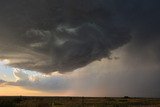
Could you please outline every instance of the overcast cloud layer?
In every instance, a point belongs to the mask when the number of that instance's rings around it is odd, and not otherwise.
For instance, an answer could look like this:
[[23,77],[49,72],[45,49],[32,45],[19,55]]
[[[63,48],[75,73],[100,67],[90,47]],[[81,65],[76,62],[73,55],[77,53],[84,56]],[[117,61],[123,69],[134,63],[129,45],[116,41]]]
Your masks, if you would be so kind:
[[20,1],[22,0],[8,1],[10,0],[4,1],[1,0],[0,20],[1,26],[0,25],[1,31],[0,42],[1,50],[0,55],[1,59],[9,59],[10,61],[9,65],[14,67],[48,73],[56,71],[63,72],[68,71],[72,71],[80,67],[83,67],[93,61],[102,59],[102,58],[110,56],[110,51],[119,47],[125,44],[129,41],[131,37],[129,29],[123,25],[116,21],[115,17],[121,17],[117,16],[116,12],[106,6],[109,3],[112,5],[114,4],[107,1],[104,6],[104,1],[94,0],[96,1],[91,0],[87,1],[71,0],[67,1],[63,0],[43,0],[33,1],[29,0]]
[[158,32],[159,24],[159,10],[158,1],[140,0],[142,1],[134,0],[129,1],[125,0],[120,1],[112,0],[67,0],[69,1],[63,0],[22,0],[0,0],[0,24],[1,22],[0,29],[0,59],[8,59],[11,61],[7,64],[14,67],[25,69],[33,70],[45,73],[50,73],[55,71],[64,72],[68,71],[72,71],[78,68],[83,67],[92,62],[96,60],[99,60],[105,57],[109,57],[111,51],[127,43],[131,40],[131,34],[135,41],[134,45],[132,48],[137,51],[137,48],[144,46],[143,49],[147,46],[151,47],[155,47],[155,51],[158,51],[154,45],[159,46],[159,30]]

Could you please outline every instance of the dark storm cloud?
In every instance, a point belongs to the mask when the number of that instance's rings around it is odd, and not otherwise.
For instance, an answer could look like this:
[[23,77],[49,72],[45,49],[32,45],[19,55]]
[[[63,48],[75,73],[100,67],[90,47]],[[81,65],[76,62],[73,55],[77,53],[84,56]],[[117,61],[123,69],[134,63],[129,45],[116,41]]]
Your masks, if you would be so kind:
[[151,65],[156,64],[160,64],[160,30],[159,32],[160,26],[160,6],[159,8],[160,1],[156,0],[151,1],[149,0],[143,0],[139,1],[134,1],[135,5],[132,6],[133,9],[130,10],[124,9],[128,11],[126,17],[128,17],[129,20],[128,23],[129,28],[132,29],[132,34],[133,36],[132,41],[128,47],[128,50],[126,50],[126,53],[128,53],[130,58],[132,58],[132,57],[136,59],[137,58],[143,62],[146,62],[147,59],[149,63],[150,62]]
[[109,57],[112,50],[113,50],[129,42],[132,34],[133,37],[132,44],[129,48],[129,52],[134,52],[130,54],[136,55],[138,49],[145,53],[145,49],[150,49],[150,46],[155,47],[153,53],[158,52],[159,42],[159,30],[158,32],[159,24],[159,1],[140,0],[122,0],[120,1],[114,0],[48,0],[7,0],[0,0],[0,42],[0,59],[9,59],[10,61],[9,65],[15,67],[26,69],[39,71],[40,72],[49,73],[54,71],[58,71],[62,72],[71,71],[84,66],[96,60],[99,60],[105,57]]
[[81,0],[83,1],[75,0],[33,0],[0,0],[0,21],[1,25],[0,44],[1,51],[0,52],[0,59],[9,59],[10,61],[9,65],[15,67],[24,69],[40,71],[40,72],[49,73],[55,71],[64,72],[71,71],[84,66],[92,62],[92,61],[99,60],[105,57],[110,57],[110,51],[119,47],[127,43],[131,39],[129,30],[125,26],[118,23],[115,21],[117,20],[113,18],[117,15],[110,5],[115,4],[111,1],[97,0]]

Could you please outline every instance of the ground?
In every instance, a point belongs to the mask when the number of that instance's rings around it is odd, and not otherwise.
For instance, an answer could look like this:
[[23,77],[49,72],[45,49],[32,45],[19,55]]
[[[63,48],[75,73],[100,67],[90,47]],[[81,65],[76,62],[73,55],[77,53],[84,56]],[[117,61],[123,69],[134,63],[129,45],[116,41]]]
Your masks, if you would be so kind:
[[156,98],[131,98],[126,96],[122,98],[103,97],[32,97],[18,96],[16,97],[0,97],[0,107],[160,107],[160,99]]

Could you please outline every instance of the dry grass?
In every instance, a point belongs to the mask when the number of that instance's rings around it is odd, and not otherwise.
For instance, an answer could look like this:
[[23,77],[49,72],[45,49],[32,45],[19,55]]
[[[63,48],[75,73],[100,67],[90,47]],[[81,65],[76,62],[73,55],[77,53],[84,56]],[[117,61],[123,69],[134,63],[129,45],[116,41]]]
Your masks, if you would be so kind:
[[0,97],[0,107],[160,107],[160,99],[142,98],[117,98],[99,97]]

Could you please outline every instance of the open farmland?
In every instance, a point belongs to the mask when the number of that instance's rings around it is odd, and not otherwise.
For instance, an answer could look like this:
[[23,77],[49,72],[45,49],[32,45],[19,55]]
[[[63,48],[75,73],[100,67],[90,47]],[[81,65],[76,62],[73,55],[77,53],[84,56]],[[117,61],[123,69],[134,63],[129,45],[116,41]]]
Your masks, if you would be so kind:
[[24,97],[20,96],[18,97],[0,97],[0,107],[160,107],[160,99],[146,98],[120,98],[102,97]]

